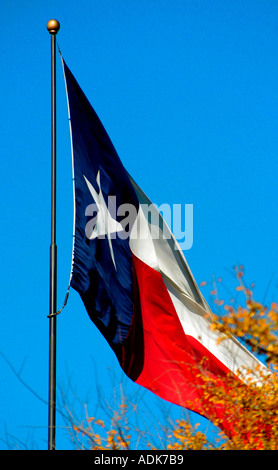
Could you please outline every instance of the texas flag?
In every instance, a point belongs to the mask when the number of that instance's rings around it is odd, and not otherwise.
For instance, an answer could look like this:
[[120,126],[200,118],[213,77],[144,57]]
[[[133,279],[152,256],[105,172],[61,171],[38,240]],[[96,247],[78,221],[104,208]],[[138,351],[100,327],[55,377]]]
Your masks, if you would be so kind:
[[[159,212],[127,172],[101,122],[62,58],[67,92],[72,146],[74,197],[74,237],[71,278],[70,284],[80,295],[90,318],[101,332],[117,356],[120,366],[129,378],[166,400],[190,409],[212,420],[224,415],[222,408],[213,406],[208,412],[207,401],[200,383],[200,373],[223,381],[230,372],[234,373],[243,366],[253,370],[260,362],[234,338],[228,338],[218,343],[218,333],[210,328],[210,310],[196,283],[181,249]],[[221,426],[228,435],[232,425],[224,420]]]

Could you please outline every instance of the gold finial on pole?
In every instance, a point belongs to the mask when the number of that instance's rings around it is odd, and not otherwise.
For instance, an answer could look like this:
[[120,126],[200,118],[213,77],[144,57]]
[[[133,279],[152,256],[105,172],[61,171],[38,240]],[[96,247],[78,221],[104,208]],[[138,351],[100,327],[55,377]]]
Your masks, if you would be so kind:
[[60,28],[60,24],[56,19],[52,19],[47,22],[47,28],[50,34],[57,34]]

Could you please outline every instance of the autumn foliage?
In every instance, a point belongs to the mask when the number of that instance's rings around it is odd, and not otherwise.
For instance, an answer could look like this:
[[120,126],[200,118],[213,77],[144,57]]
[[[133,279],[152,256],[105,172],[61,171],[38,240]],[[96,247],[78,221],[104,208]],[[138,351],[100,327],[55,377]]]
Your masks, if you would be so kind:
[[[234,335],[267,366],[256,371],[241,371],[237,380],[233,377],[228,377],[227,382],[222,386],[200,372],[201,382],[204,397],[207,398],[207,406],[223,407],[227,412],[226,419],[232,419],[233,432],[231,436],[226,436],[220,431],[211,439],[199,424],[192,425],[185,416],[173,422],[168,421],[167,426],[160,426],[163,431],[163,436],[160,440],[160,448],[171,450],[209,450],[213,449],[230,450],[278,450],[278,379],[277,375],[278,359],[278,305],[274,302],[268,307],[254,300],[253,285],[247,286],[244,279],[244,270],[242,266],[234,268],[236,284],[235,291],[236,300],[230,298],[228,303],[220,294],[222,280],[213,281],[212,288],[205,282],[201,282],[201,287],[209,288],[215,310],[210,327],[216,329],[224,335]],[[130,413],[136,409],[136,405],[128,404],[126,400],[122,400],[117,409],[113,410],[109,419],[98,419],[91,416],[87,413],[82,423],[72,420],[71,433],[72,439],[80,448],[120,450],[136,449],[142,434],[141,429],[134,430],[130,424]],[[159,448],[152,441],[152,433],[145,436],[145,448],[154,449]],[[220,430],[221,422],[216,416],[213,424]]]

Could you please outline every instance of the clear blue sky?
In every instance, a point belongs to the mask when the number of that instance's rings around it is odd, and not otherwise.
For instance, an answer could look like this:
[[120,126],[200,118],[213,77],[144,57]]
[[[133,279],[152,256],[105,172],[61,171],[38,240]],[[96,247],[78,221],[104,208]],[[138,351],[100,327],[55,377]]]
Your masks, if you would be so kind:
[[[50,38],[45,25],[50,18],[57,18],[62,25],[57,40],[66,61],[98,113],[128,171],[155,203],[191,203],[194,208],[194,244],[185,254],[197,282],[210,280],[212,276],[223,277],[229,287],[232,278],[228,272],[238,262],[245,265],[248,280],[255,283],[257,300],[277,298],[277,225],[278,85],[278,3],[273,0],[209,0],[80,0],[26,0],[1,0],[1,177],[1,333],[0,350],[20,373],[22,377],[41,397],[48,399],[48,318],[50,219]],[[109,394],[110,369],[120,381],[122,376],[114,356],[88,317],[77,294],[72,290],[67,307],[58,318],[57,385],[66,388],[70,377],[75,390],[83,401],[89,392],[94,410],[95,369],[100,383]],[[57,187],[58,305],[63,303],[70,272],[72,237],[72,192],[70,139],[61,63],[57,55],[58,181]],[[47,407],[20,383],[4,360],[0,357],[1,382],[0,397],[0,439],[7,440],[4,429],[30,446],[47,449]],[[57,429],[57,448],[66,448],[66,430]],[[139,387],[128,384],[134,394]],[[7,446],[0,440],[0,449]],[[147,394],[148,401],[155,399]]]

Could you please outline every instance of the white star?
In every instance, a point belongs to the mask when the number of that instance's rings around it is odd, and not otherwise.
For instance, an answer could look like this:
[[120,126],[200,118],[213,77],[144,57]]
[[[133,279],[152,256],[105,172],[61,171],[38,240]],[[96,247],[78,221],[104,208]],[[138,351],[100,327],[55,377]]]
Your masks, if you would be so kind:
[[124,230],[123,229],[122,225],[114,219],[112,217],[109,211],[103,196],[100,183],[100,172],[98,171],[96,179],[99,189],[99,193],[98,195],[91,183],[87,179],[83,174],[89,190],[97,206],[98,210],[97,217],[97,221],[92,232],[88,238],[93,239],[102,236],[107,235],[110,252],[113,263],[116,271],[116,265],[113,250],[111,238],[111,234]]

